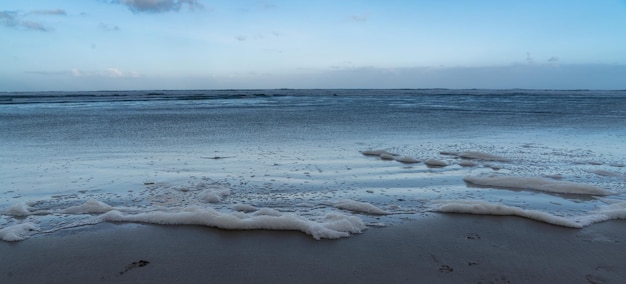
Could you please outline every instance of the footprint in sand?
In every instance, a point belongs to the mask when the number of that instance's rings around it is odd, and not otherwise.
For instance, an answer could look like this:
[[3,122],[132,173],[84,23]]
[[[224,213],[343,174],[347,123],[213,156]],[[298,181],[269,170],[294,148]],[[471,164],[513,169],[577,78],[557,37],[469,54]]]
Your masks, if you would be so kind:
[[480,237],[481,236],[475,233],[471,233],[467,235],[466,238],[467,239],[469,239],[474,240],[482,238]]
[[607,283],[607,280],[600,276],[592,274],[587,274],[585,277],[585,278],[588,282],[589,283],[594,284]]
[[447,265],[442,265],[439,267],[439,271],[443,273],[448,273],[453,272],[453,268]]
[[124,271],[120,271],[120,275],[122,275],[127,272],[137,267],[143,267],[149,264],[151,262],[144,260],[138,260],[140,261],[136,261],[127,266]]

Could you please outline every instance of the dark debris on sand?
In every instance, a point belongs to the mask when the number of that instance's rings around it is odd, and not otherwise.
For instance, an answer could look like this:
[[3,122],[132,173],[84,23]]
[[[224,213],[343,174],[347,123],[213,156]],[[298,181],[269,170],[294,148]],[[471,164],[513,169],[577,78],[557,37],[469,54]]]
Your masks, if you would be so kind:
[[149,264],[150,262],[146,260],[141,260],[133,262],[130,265],[126,266],[126,268],[122,271],[119,272],[120,275],[122,275],[127,272],[135,268],[139,267],[143,267]]

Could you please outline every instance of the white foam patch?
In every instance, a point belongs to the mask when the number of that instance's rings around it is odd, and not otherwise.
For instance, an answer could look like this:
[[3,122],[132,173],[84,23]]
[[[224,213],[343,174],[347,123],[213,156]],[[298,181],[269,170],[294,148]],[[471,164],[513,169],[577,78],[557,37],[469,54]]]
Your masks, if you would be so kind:
[[444,167],[448,165],[446,162],[440,160],[432,159],[426,159],[428,160],[424,161],[425,164],[432,167]]
[[416,163],[420,163],[420,160],[415,159],[415,158],[404,156],[396,159],[395,160],[402,163],[411,164]]
[[0,230],[0,238],[5,241],[20,241],[25,239],[29,237],[34,231],[38,231],[39,227],[32,223],[23,223],[21,224],[14,225],[1,229]]
[[591,214],[586,216],[581,216],[576,219],[580,224],[589,225],[595,223],[619,219],[626,219],[626,202],[622,201],[621,202],[615,203],[602,207]]
[[26,203],[25,202],[22,202],[15,204],[7,209],[8,210],[0,211],[3,214],[15,217],[24,217],[34,215],[47,215],[51,213],[50,211],[46,210],[37,210]]
[[22,202],[16,204],[12,206],[4,212],[6,214],[11,216],[20,217],[28,216],[32,214],[31,210],[34,209],[26,204],[26,203]]
[[544,212],[533,210],[527,210],[517,207],[481,201],[467,200],[451,200],[449,201],[436,201],[431,210],[437,212],[474,214],[483,215],[517,216],[543,222],[550,224],[573,228],[582,228],[585,224],[569,219]]
[[387,155],[395,156],[396,154],[391,153],[385,150],[364,150],[366,151],[361,151],[361,154],[368,156],[379,156],[379,157],[384,154]]
[[369,203],[351,200],[340,200],[340,201],[330,204],[336,208],[358,212],[370,214],[381,215],[386,215],[390,213],[375,206]]
[[477,163],[467,160],[466,160],[459,162],[459,165],[463,167],[474,167],[478,165]]
[[598,211],[599,214],[603,214],[607,216],[608,218],[613,219],[626,219],[626,202],[618,202],[620,203],[611,204],[602,208]]
[[217,185],[209,185],[209,186],[199,193],[198,198],[206,202],[213,203],[218,203],[222,201],[223,199],[231,194],[231,190],[228,188]]
[[361,233],[366,227],[364,223],[360,218],[336,213],[329,213],[320,221],[309,220],[296,214],[284,213],[270,209],[264,210],[262,209],[252,214],[247,214],[242,212],[222,213],[210,208],[193,207],[177,212],[167,212],[159,211],[135,214],[125,214],[116,210],[110,211],[98,217],[100,221],[127,222],[136,222],[169,225],[199,225],[234,230],[291,230],[304,232],[316,239],[334,239],[348,237],[352,234]]
[[259,210],[259,209],[253,206],[244,204],[237,204],[233,206],[233,210],[249,213],[249,212],[253,212]]
[[507,162],[511,161],[510,159],[503,157],[490,154],[482,152],[474,151],[468,151],[466,152],[462,152],[458,154],[459,157],[467,159],[475,159],[489,161],[496,161]]
[[269,216],[280,217],[283,213],[277,210],[269,208],[262,208],[251,214],[254,216]]
[[549,192],[577,194],[598,195],[610,195],[614,193],[596,186],[572,182],[555,180],[538,177],[523,177],[501,176],[478,177],[476,176],[466,176],[463,180],[468,183],[485,186],[499,187],[517,189],[529,189]]
[[70,214],[91,214],[104,213],[110,211],[114,209],[113,207],[103,202],[96,200],[92,199],[85,202],[84,204],[76,206],[72,206],[65,209],[61,210],[61,213]]
[[601,176],[612,177],[618,177],[622,176],[622,174],[617,172],[608,171],[604,170],[591,170],[590,173],[593,173]]
[[386,160],[394,160],[394,156],[390,154],[384,153],[379,156],[381,158],[379,159]]

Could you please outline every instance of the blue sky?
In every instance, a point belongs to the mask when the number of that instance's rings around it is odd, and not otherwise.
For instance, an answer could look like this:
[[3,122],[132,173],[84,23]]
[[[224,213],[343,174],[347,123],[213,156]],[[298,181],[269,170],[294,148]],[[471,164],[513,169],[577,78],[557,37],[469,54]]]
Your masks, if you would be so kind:
[[611,0],[439,1],[370,0],[312,1],[246,0],[234,1],[184,0],[2,0],[0,8],[0,91],[176,89],[271,88],[538,88],[561,89],[626,89],[626,0]]

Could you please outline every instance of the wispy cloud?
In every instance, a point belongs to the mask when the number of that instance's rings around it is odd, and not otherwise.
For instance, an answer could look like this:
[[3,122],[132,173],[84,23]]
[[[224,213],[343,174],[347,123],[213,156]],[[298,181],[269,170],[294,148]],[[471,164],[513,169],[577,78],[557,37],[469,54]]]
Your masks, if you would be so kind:
[[560,61],[558,57],[554,56],[551,57],[547,59],[548,63],[552,65],[553,66],[558,67],[559,65],[559,61]]
[[50,15],[63,16],[67,15],[66,11],[62,9],[51,9],[47,10],[34,10],[29,12],[29,14],[44,15]]
[[270,33],[264,34],[248,35],[242,34],[235,36],[235,40],[242,42],[250,40],[262,40],[274,38],[278,38],[283,37],[283,34],[274,31]]
[[546,61],[553,63],[559,62],[559,58],[557,57],[553,57],[555,56],[551,57]]
[[17,12],[7,11],[0,11],[0,23],[5,26],[9,27],[13,27],[17,26],[19,22],[17,19]]
[[137,78],[142,76],[138,72],[134,71],[123,71],[118,68],[108,68],[101,70],[81,70],[74,68],[69,70],[55,71],[29,71],[25,73],[33,74],[51,76],[60,76],[83,77],[89,77],[112,78]]
[[114,31],[120,31],[120,28],[116,25],[111,25],[103,23],[100,23],[99,26],[100,29],[107,32]]
[[42,24],[38,22],[30,21],[22,21],[19,25],[27,29],[41,31],[46,32],[51,30]]
[[590,64],[563,64],[556,68],[549,64],[516,64],[504,66],[470,67],[423,67],[385,68],[370,66],[356,66],[350,67],[347,62],[342,66],[333,66],[326,71],[311,74],[305,78],[297,78],[305,84],[305,79],[314,78],[312,86],[328,88],[349,88],[357,86],[361,88],[473,88],[500,89],[519,88],[534,89],[624,89],[626,85],[623,80],[619,80],[626,72],[626,65]]
[[63,16],[67,15],[65,11],[61,9],[53,9],[51,10],[35,10],[25,13],[19,13],[16,11],[0,11],[0,25],[11,28],[28,30],[32,30],[46,32],[53,30],[40,22],[29,20],[29,16],[34,15],[44,15]]
[[125,5],[134,13],[161,13],[165,12],[178,11],[184,6],[191,10],[202,9],[204,6],[197,0],[114,0],[110,2],[116,4],[121,4]]
[[273,3],[268,1],[263,1],[260,3],[264,10],[265,9],[273,9],[277,7],[276,4]]
[[75,69],[70,70],[70,74],[74,77],[97,77],[120,78],[135,78],[140,77],[140,73],[133,71],[123,71],[117,68],[109,68],[102,70],[88,71],[80,70],[75,68]]
[[367,22],[369,18],[369,15],[367,14],[362,14],[358,15],[351,15],[348,19],[354,22]]

